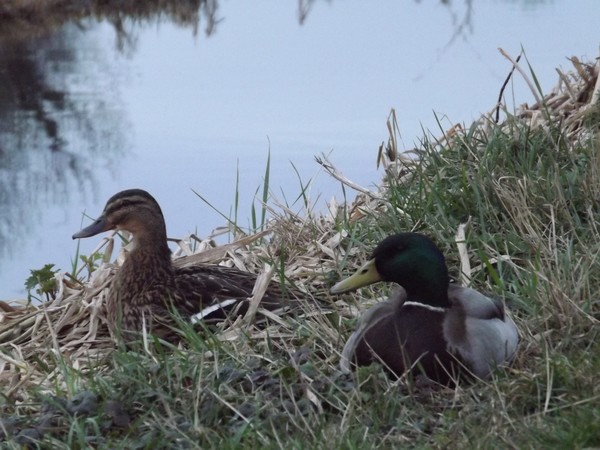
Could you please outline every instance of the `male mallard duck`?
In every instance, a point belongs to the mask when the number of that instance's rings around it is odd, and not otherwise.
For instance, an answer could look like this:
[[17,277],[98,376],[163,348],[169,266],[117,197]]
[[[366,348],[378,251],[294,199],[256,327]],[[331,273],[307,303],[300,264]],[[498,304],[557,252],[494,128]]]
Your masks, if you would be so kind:
[[[167,239],[164,217],[156,200],[144,190],[132,189],[119,192],[109,199],[101,216],[92,224],[73,235],[73,239],[90,237],[109,230],[125,230],[131,233],[134,245],[112,281],[106,305],[109,327],[114,336],[122,336],[128,342],[139,336],[144,325],[154,334],[164,339],[174,340],[172,329],[173,321],[171,313],[174,309],[184,318],[188,319],[201,312],[204,322],[220,321],[231,315],[241,315],[247,311],[256,279],[255,275],[232,268],[206,265],[180,268],[173,265]],[[261,307],[272,310],[284,307],[295,300],[286,301],[283,290],[275,283],[271,283],[261,301]]]
[[380,281],[397,282],[402,288],[389,299],[372,307],[361,317],[357,328],[347,342],[342,352],[341,369],[348,373],[353,365],[363,366],[379,360],[390,373],[399,377],[406,372],[421,373],[442,384],[453,384],[459,374],[469,377],[468,372],[480,378],[486,378],[496,366],[512,360],[517,349],[518,333],[515,323],[506,313],[502,301],[487,297],[472,289],[449,283],[448,271],[443,254],[429,238],[417,233],[402,233],[385,238],[375,249],[370,260],[353,275],[332,287],[331,293],[338,294]]

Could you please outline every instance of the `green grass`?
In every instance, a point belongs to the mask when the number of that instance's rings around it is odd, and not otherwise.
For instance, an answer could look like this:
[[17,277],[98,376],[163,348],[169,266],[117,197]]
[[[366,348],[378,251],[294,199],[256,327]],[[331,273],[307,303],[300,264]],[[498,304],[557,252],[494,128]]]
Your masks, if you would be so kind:
[[[382,208],[358,221],[349,221],[345,211],[332,226],[347,232],[341,247],[358,253],[322,266],[336,269],[318,276],[324,281],[315,294],[325,296],[332,279],[356,266],[382,237],[400,230],[415,230],[431,235],[445,252],[453,276],[460,276],[454,235],[458,225],[468,220],[466,235],[474,286],[505,297],[520,329],[522,340],[518,356],[511,369],[497,372],[491,380],[453,390],[436,387],[418,379],[391,382],[377,366],[360,369],[352,378],[338,371],[339,353],[356,320],[340,311],[310,317],[284,318],[281,326],[239,333],[233,340],[220,340],[220,335],[183,326],[185,338],[180,349],[151,343],[149,352],[134,353],[118,348],[107,358],[74,366],[65,355],[38,361],[38,369],[47,376],[43,388],[31,387],[26,402],[5,393],[1,405],[3,418],[11,414],[25,423],[39,417],[40,406],[54,395],[70,398],[85,390],[97,395],[98,407],[87,413],[56,412],[58,424],[46,433],[43,443],[49,448],[350,448],[588,448],[600,446],[600,391],[597,375],[600,371],[600,151],[598,113],[591,112],[586,123],[588,138],[576,141],[567,138],[557,123],[550,123],[546,131],[532,130],[514,117],[486,132],[476,125],[444,143],[423,138],[423,160],[401,184],[392,178]],[[285,228],[271,241],[273,259],[283,280],[283,264],[303,253],[301,243],[311,244],[317,239],[318,227],[308,222],[297,229]],[[265,209],[253,210],[252,225],[257,229],[265,224]],[[360,291],[366,297],[386,290],[378,287]],[[262,201],[266,203],[269,169],[267,165]],[[116,415],[106,405],[120,404],[122,412]],[[13,439],[6,448],[20,448]]]
[[[458,263],[453,236],[459,224],[469,219],[467,235],[471,264],[482,262],[482,268],[473,274],[473,285],[506,296],[521,330],[522,342],[519,355],[512,371],[495,386],[476,387],[478,400],[470,399],[460,404],[460,425],[448,422],[437,429],[437,434],[451,446],[489,447],[499,443],[514,448],[578,448],[600,446],[599,418],[600,391],[594,378],[600,366],[598,333],[600,278],[600,197],[599,174],[600,162],[599,123],[592,123],[590,138],[582,142],[568,142],[557,126],[550,126],[550,132],[533,131],[515,120],[503,128],[497,127],[488,135],[475,126],[443,147],[439,142],[423,141],[424,161],[408,182],[390,185],[387,212],[361,224],[350,245],[372,246],[372,242],[395,230],[416,230],[432,235],[445,251],[454,276],[458,277]],[[432,444],[428,440],[413,442],[415,446]]]

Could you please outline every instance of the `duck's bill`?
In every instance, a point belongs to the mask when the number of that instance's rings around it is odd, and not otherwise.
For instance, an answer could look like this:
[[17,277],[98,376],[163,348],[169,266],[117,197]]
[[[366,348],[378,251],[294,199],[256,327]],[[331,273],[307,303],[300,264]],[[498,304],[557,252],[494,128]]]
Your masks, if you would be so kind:
[[113,228],[105,219],[103,215],[90,225],[84,228],[72,236],[73,239],[84,238],[90,237],[109,230]]
[[339,294],[360,288],[376,282],[381,281],[381,276],[376,268],[374,258],[366,263],[351,276],[339,282],[332,287],[330,291],[333,294]]

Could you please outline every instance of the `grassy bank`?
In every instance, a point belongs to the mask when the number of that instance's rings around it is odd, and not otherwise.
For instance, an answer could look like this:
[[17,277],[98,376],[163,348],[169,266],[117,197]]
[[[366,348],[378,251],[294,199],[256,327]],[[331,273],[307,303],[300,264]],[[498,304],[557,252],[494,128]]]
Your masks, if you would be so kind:
[[[361,193],[353,203],[334,208],[332,216],[299,215],[275,206],[276,218],[269,224],[270,236],[248,237],[238,245],[210,250],[208,260],[233,263],[259,273],[267,262],[278,269],[276,276],[307,292],[306,313],[299,317],[280,317],[270,327],[258,329],[237,321],[216,332],[185,329],[186,338],[178,349],[150,341],[146,352],[134,353],[112,347],[103,318],[104,287],[112,275],[109,264],[96,269],[91,280],[79,272],[82,285],[61,275],[57,297],[42,308],[5,312],[0,323],[0,374],[4,388],[1,406],[7,448],[36,440],[51,448],[368,448],[383,447],[450,448],[586,448],[600,446],[600,390],[596,379],[600,369],[600,221],[600,107],[595,96],[599,67],[578,64],[556,92],[540,98],[540,103],[514,112],[503,111],[497,123],[492,113],[468,127],[456,127],[437,138],[424,136],[418,148],[419,160],[399,156],[394,119],[390,117],[390,139],[380,155],[384,173],[380,191]],[[327,294],[332,282],[361,264],[379,239],[399,230],[417,230],[433,237],[446,254],[453,277],[505,297],[521,332],[521,347],[514,365],[484,382],[447,390],[421,379],[392,382],[375,366],[359,370],[353,377],[338,370],[339,354],[360,313],[388,291],[380,285],[338,299]],[[468,259],[459,260],[455,233],[463,229]],[[317,309],[310,300],[314,296],[330,301],[330,311]]]

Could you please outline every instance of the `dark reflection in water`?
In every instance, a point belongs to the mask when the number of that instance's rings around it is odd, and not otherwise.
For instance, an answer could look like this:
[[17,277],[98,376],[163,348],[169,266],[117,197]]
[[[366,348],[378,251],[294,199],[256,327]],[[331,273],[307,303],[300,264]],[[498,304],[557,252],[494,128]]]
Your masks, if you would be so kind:
[[98,21],[106,21],[114,25],[115,29],[120,37],[127,37],[120,34],[120,26],[126,21],[138,23],[150,23],[154,21],[170,21],[180,26],[191,27],[196,34],[202,16],[205,24],[205,31],[207,35],[212,33],[219,21],[217,16],[218,6],[217,0],[104,0],[30,0],[26,2],[12,1],[4,4],[0,3],[0,35],[4,37],[14,37],[26,38],[37,35],[46,34],[61,27],[66,23],[76,23],[82,20],[92,19]]
[[4,255],[10,252],[23,236],[31,232],[40,220],[40,211],[50,204],[63,205],[72,192],[89,193],[94,187],[97,167],[109,166],[124,152],[123,115],[110,86],[94,86],[94,72],[107,70],[92,43],[85,39],[85,30],[67,24],[51,35],[23,40],[3,40],[0,45],[0,211],[0,254]]
[[[212,33],[216,24],[217,2],[196,0],[180,1],[136,1],[117,2],[73,2],[69,9],[42,3],[31,11],[16,9],[0,16],[0,164],[0,256],[5,262],[29,233],[37,234],[45,212],[49,207],[65,207],[73,193],[85,197],[97,191],[97,182],[106,172],[115,173],[119,161],[129,150],[127,118],[119,97],[119,74],[114,65],[88,34],[100,20],[106,20],[114,26],[116,47],[126,55],[135,52],[136,26],[167,20],[191,29],[195,35],[203,14],[206,34]],[[37,12],[40,17],[31,17]]]

